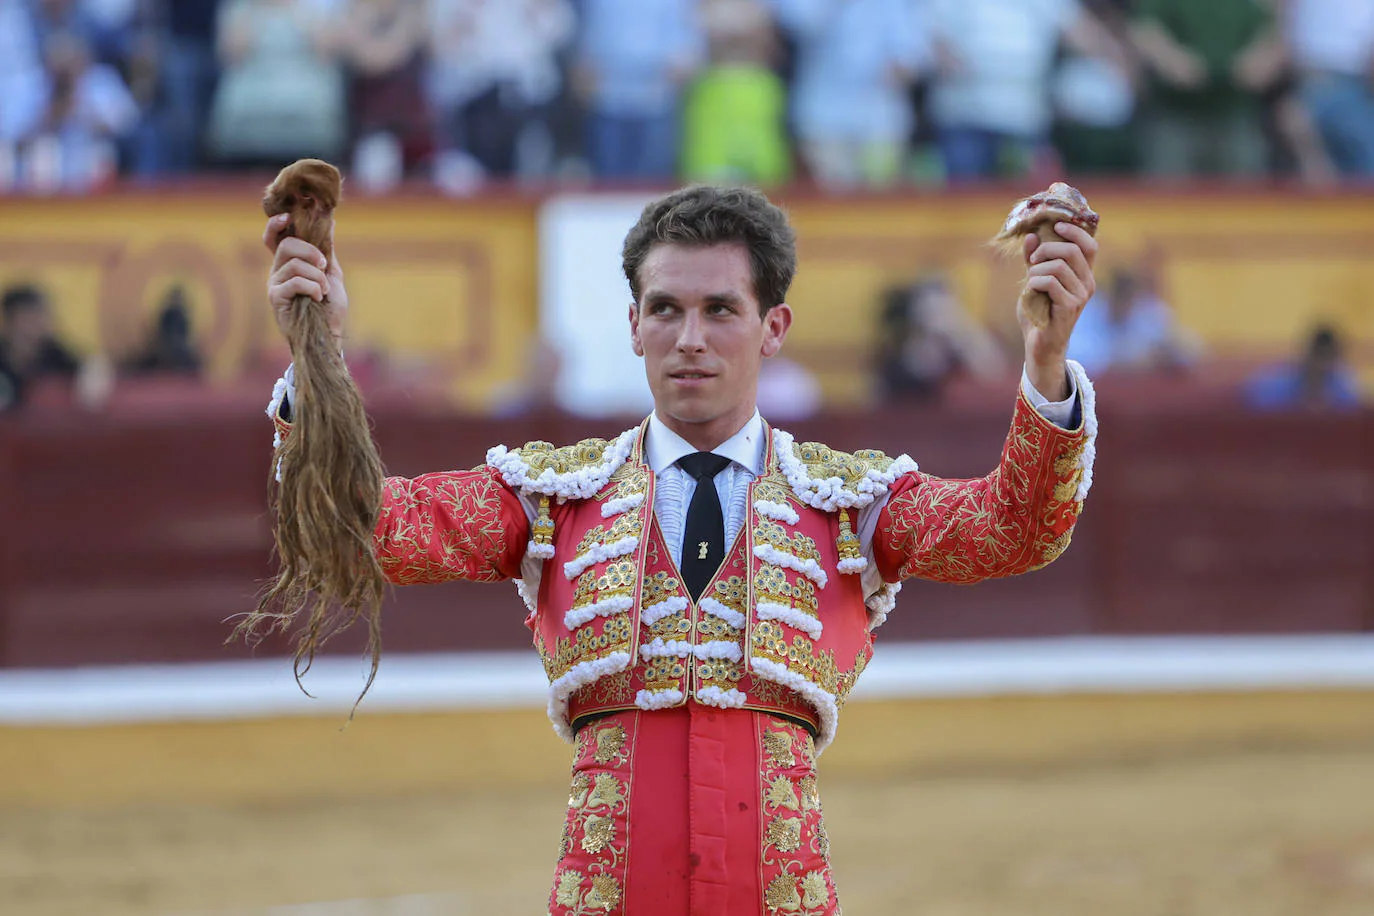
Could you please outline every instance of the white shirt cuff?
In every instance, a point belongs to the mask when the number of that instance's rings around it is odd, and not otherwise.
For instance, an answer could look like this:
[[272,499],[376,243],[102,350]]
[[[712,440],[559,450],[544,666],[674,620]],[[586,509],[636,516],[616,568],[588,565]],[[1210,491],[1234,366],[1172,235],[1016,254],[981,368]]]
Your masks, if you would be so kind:
[[1078,395],[1077,384],[1074,374],[1066,371],[1066,376],[1070,392],[1066,399],[1056,402],[1051,402],[1034,387],[1024,366],[1021,383],[1023,391],[1033,407],[1046,419],[1064,429],[1070,429]]

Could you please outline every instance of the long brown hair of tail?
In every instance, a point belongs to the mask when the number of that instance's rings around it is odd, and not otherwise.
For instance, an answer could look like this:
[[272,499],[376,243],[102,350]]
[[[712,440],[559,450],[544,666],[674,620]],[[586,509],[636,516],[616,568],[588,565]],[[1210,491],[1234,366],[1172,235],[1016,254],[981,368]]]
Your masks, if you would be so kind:
[[[379,513],[384,474],[361,398],[333,338],[328,321],[328,306],[301,295],[294,300],[287,335],[294,358],[295,398],[292,403],[293,427],[274,454],[272,475],[280,482],[270,488],[279,571],[254,610],[235,630],[230,639],[242,636],[254,644],[273,632],[301,622],[295,645],[294,671],[298,686],[320,648],[333,636],[363,618],[368,625],[371,669],[359,701],[374,682],[380,659],[380,611],[385,581],[371,542]],[[321,160],[303,159],[283,169],[264,194],[263,209],[267,215],[291,214],[286,234],[308,241],[332,261],[333,212],[340,199],[342,179],[337,168]]]

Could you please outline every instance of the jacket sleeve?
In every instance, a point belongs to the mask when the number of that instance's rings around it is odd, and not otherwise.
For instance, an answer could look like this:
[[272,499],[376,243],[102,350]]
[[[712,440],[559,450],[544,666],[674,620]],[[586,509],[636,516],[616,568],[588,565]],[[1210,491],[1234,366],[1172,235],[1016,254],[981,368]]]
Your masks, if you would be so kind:
[[518,577],[530,533],[528,518],[517,494],[504,483],[493,469],[483,466],[471,471],[435,473],[412,479],[392,477],[385,480],[381,510],[374,536],[374,547],[388,581],[398,585],[441,582],[453,580],[494,581]]
[[[396,585],[435,583],[454,580],[493,581],[517,577],[530,535],[529,520],[517,493],[504,483],[497,471],[484,465],[473,470],[435,473],[415,478],[389,477],[384,482],[381,506],[372,544],[387,580]],[[273,418],[279,443],[290,433],[291,426],[275,412]]]
[[1039,415],[1022,392],[1017,402],[1010,431],[998,467],[985,478],[967,480],[943,479],[920,473],[905,474],[890,487],[890,497],[877,522],[873,542],[874,560],[884,581],[894,582],[913,577],[952,583],[966,583],[1023,573],[1047,565],[1066,549],[1091,481],[1091,466],[1095,451],[1096,419],[1089,387],[1082,403],[1082,422],[1077,430],[1064,430]]

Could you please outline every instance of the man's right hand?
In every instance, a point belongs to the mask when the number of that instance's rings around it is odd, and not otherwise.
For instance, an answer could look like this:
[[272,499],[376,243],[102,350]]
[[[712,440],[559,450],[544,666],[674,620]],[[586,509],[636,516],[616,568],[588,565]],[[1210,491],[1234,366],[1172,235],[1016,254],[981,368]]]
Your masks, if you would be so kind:
[[328,263],[318,248],[296,237],[282,238],[290,217],[283,214],[269,219],[263,237],[264,245],[275,255],[268,285],[268,295],[279,329],[286,334],[296,297],[305,296],[317,302],[327,302],[329,324],[337,345],[342,348],[344,317],[349,303],[336,248],[332,263]]

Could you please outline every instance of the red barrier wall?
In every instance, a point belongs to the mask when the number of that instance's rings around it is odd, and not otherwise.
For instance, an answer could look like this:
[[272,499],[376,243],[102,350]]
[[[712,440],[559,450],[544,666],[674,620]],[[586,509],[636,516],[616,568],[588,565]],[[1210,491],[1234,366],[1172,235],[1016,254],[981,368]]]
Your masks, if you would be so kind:
[[[1255,417],[1185,381],[1129,386],[1101,383],[1101,434],[1094,487],[1072,547],[1059,562],[1030,576],[965,588],[910,582],[881,636],[885,639],[939,639],[1079,634],[1330,631],[1374,630],[1374,415]],[[155,387],[127,396],[102,415],[44,409],[0,420],[0,666],[33,666],[232,659],[250,654],[243,645],[223,646],[231,617],[252,607],[254,591],[269,571],[270,533],[265,508],[271,431],[261,412],[262,394]],[[791,425],[793,433],[842,448],[873,447],[909,452],[930,472],[953,477],[985,473],[997,457],[1010,413],[1009,399],[1000,391],[967,394],[948,406],[877,414],[844,414]],[[488,445],[539,438],[567,441],[624,427],[554,418],[498,421],[434,414],[412,404],[373,404],[377,436],[391,473],[407,474],[480,464]],[[397,590],[386,607],[385,646],[402,651],[514,648],[529,643],[513,587],[457,583]],[[283,639],[259,646],[258,654],[285,652]],[[355,650],[360,640],[345,638],[336,649]]]

